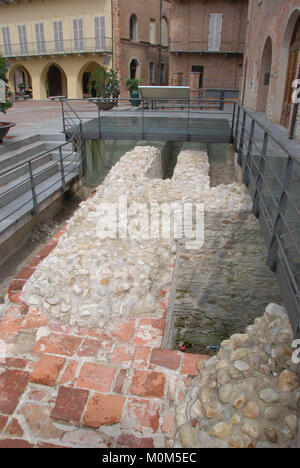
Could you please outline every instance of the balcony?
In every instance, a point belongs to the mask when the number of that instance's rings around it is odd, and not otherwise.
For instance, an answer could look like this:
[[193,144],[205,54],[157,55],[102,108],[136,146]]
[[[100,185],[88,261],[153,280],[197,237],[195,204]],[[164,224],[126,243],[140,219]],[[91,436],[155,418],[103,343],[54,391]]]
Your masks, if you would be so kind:
[[182,40],[169,40],[169,49],[170,53],[194,53],[205,54],[209,53],[214,54],[226,54],[230,55],[237,54],[244,54],[244,41],[228,41],[222,40],[221,46],[219,50],[208,50],[208,40],[198,41],[187,40],[186,38]]
[[34,42],[30,43],[16,44],[5,45],[1,44],[0,49],[0,54],[7,58],[31,57],[50,56],[64,55],[79,54],[101,54],[105,53],[110,54],[112,53],[112,38],[105,37],[97,38],[88,38],[73,40],[75,39],[69,39],[53,41]]

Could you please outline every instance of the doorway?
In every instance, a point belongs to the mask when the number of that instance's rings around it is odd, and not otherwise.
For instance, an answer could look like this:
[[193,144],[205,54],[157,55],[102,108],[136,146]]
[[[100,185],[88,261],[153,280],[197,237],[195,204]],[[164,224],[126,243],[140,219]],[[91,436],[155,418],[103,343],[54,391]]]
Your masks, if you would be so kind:
[[284,127],[288,128],[293,107],[292,102],[292,95],[294,90],[292,86],[293,81],[297,78],[298,72],[297,68],[299,51],[300,47],[300,15],[295,26],[294,30],[290,44],[289,50],[289,54],[287,70],[284,97],[281,118],[281,123]]
[[48,87],[48,95],[51,96],[62,96],[63,94],[63,85],[62,74],[60,70],[54,65],[50,65],[47,75]]

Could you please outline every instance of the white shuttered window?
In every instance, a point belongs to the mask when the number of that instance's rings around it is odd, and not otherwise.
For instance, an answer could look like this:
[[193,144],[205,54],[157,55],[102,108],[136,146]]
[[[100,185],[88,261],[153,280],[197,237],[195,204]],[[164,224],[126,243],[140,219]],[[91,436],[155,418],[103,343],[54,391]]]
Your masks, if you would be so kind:
[[26,25],[18,25],[19,40],[20,46],[20,51],[21,55],[28,55],[28,47],[26,29]]
[[64,51],[64,47],[63,28],[63,22],[60,20],[54,22],[54,34],[55,48],[55,52],[60,53],[61,53]]
[[81,18],[79,19],[74,19],[73,22],[74,42],[74,48],[76,52],[84,51],[84,42],[83,23],[83,19]]
[[4,49],[4,53],[7,57],[8,56],[12,55],[11,41],[10,36],[10,32],[9,27],[2,27],[2,33]]
[[209,30],[208,45],[208,50],[211,51],[219,51],[221,46],[222,32],[222,25],[223,15],[221,14],[210,14]]
[[95,50],[98,51],[104,51],[106,47],[105,38],[105,19],[104,15],[99,17],[95,17]]
[[46,51],[45,43],[44,30],[44,24],[42,23],[36,23],[35,26],[36,38],[37,48],[37,52],[40,54],[44,54]]

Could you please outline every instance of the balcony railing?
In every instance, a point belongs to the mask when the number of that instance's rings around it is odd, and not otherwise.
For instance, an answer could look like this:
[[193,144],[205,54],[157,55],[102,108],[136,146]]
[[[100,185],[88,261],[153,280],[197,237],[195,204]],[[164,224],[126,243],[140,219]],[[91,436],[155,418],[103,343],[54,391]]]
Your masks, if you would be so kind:
[[97,38],[93,38],[73,39],[69,39],[53,41],[45,41],[28,43],[4,45],[0,45],[0,54],[7,58],[27,56],[63,55],[70,54],[97,53],[112,53],[112,38],[106,37]]
[[238,54],[242,54],[244,51],[244,42],[230,41],[224,41],[223,39],[219,50],[209,50],[208,45],[208,40],[198,41],[193,41],[184,39],[182,40],[169,40],[169,48],[170,52],[199,53],[219,53]]

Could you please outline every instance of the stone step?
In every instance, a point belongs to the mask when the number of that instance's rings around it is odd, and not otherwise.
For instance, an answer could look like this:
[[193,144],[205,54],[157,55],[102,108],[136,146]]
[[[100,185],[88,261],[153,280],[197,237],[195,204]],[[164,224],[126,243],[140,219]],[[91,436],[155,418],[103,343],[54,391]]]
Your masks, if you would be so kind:
[[[3,234],[9,227],[18,222],[21,217],[32,212],[33,208],[32,194],[31,190],[29,190],[5,205],[4,207],[0,208],[0,234]],[[61,175],[60,172],[56,171],[57,172],[39,183],[35,186],[38,206],[40,204],[54,193],[62,189]],[[65,174],[66,185],[78,176],[78,169],[74,168],[75,169]],[[1,244],[1,237],[0,242]]]
[[40,141],[39,136],[40,135],[31,135],[25,138],[17,138],[12,140],[6,141],[8,140],[3,140],[3,142],[0,146],[0,155],[5,154],[12,151],[15,151],[23,147],[32,143]]
[[[32,189],[27,166],[25,166],[25,171],[18,178],[14,177],[11,181],[4,186],[1,183],[0,194],[0,208],[5,206],[5,205],[26,192],[27,191]],[[60,164],[57,158],[50,154],[49,154],[44,157],[44,163],[33,168],[33,176],[35,185],[45,181],[53,175],[60,171]],[[79,165],[79,157],[73,153],[73,160],[65,159],[64,162],[65,173],[78,169]],[[13,172],[9,174],[15,174]],[[22,169],[24,169],[23,165]]]

